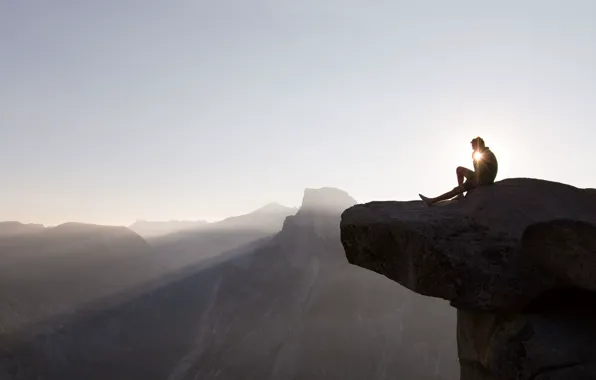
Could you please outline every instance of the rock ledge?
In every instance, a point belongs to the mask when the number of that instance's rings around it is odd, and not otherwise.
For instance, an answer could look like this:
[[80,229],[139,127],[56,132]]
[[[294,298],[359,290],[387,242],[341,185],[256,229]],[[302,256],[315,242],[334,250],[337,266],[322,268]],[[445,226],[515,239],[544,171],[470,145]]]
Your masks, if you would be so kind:
[[596,191],[538,179],[516,178],[498,182],[494,185],[474,190],[466,199],[428,207],[423,202],[374,202],[353,206],[342,213],[341,240],[349,262],[383,275],[420,294],[445,299],[458,309],[458,343],[462,369],[462,379],[596,379],[596,351],[586,341],[596,342],[596,330],[588,321],[596,319],[596,230]]

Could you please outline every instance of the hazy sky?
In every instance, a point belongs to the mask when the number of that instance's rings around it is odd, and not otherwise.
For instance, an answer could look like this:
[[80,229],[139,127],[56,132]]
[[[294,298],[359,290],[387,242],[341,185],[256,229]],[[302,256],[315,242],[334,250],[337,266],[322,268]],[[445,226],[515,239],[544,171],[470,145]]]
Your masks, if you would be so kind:
[[124,225],[138,219],[215,219],[256,209],[269,201],[298,206],[305,187],[335,186],[344,189],[360,202],[378,199],[416,199],[419,192],[432,196],[454,187],[456,165],[471,166],[469,140],[479,134],[496,153],[500,163],[499,179],[522,176],[562,181],[581,187],[596,187],[596,1],[505,1],[287,0],[59,1],[0,0],[0,219],[54,224],[69,220]]

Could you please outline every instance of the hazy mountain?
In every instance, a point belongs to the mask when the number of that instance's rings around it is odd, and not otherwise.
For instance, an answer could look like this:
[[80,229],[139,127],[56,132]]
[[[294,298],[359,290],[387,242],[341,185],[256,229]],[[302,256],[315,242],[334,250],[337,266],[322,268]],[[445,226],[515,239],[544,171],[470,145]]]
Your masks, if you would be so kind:
[[40,224],[24,224],[19,222],[13,221],[8,221],[6,222],[0,222],[0,238],[5,237],[19,235],[23,234],[34,233],[42,231],[45,227]]
[[238,216],[230,217],[218,222],[212,223],[205,227],[208,229],[257,230],[276,233],[280,231],[286,217],[294,214],[299,210],[296,208],[292,208],[281,205],[277,203],[270,203],[250,213]]
[[243,215],[230,217],[218,222],[210,223],[201,220],[197,221],[152,221],[138,220],[128,227],[145,238],[157,238],[176,233],[184,233],[191,234],[201,228],[207,227],[211,229],[247,229],[254,230],[259,229],[264,231],[276,233],[280,230],[286,216],[294,214],[297,210],[296,208],[290,208],[277,203],[270,203],[250,213]]
[[342,190],[330,187],[324,187],[319,189],[311,189],[307,188],[305,191],[302,204],[300,208],[301,213],[303,214],[307,212],[324,213],[330,213],[334,215],[357,203],[349,194]]
[[35,232],[7,235],[0,237],[0,318],[1,330],[8,332],[35,322],[43,320],[59,314],[69,313],[86,303],[121,291],[155,277],[159,274],[156,264],[149,259],[150,247],[139,235],[124,227],[101,226],[75,223],[67,223],[55,227],[39,229]]
[[[359,379],[372,378],[457,379],[458,365],[455,342],[455,314],[446,303],[418,296],[375,274],[347,264],[339,238],[339,216],[342,211],[356,202],[341,190],[325,188],[320,190],[306,189],[302,208],[296,215],[287,218],[283,229],[270,244],[252,255],[230,262],[219,270],[225,273],[213,288],[213,302],[202,317],[208,325],[196,336],[202,344],[186,356],[174,373],[182,379],[233,379],[237,378],[256,379]],[[228,294],[236,294],[241,301],[226,299]]]
[[168,268],[174,270],[198,263],[203,260],[214,257],[224,252],[235,250],[247,244],[272,237],[281,230],[286,217],[296,213],[297,209],[283,206],[275,203],[271,203],[250,213],[225,219],[221,221],[208,224],[198,229],[179,232],[149,239],[148,242],[154,247],[161,265]]
[[177,232],[196,229],[206,225],[207,221],[180,221],[176,220],[166,221],[154,221],[138,220],[128,228],[145,238],[149,238],[166,235]]
[[124,297],[139,291],[139,287],[155,284],[174,272],[225,252],[229,255],[237,254],[234,250],[244,245],[256,247],[279,231],[286,216],[296,210],[275,204],[270,204],[249,214],[231,218],[212,224],[204,232],[194,229],[155,238],[151,241],[156,248],[151,247],[139,234],[126,227],[105,226],[77,223],[67,223],[54,227],[45,228],[41,225],[28,225],[15,222],[0,223],[0,330],[7,332],[46,320],[60,314],[76,313],[84,308],[97,307],[96,303],[112,296]]
[[[458,379],[458,366],[455,341],[455,313],[442,301],[419,296],[376,274],[348,264],[339,239],[340,211],[355,202],[343,191],[327,188],[321,191],[306,190],[302,209],[285,219],[282,231],[272,239],[260,243],[226,261],[203,267],[194,273],[146,294],[102,311],[61,321],[61,329],[41,334],[30,341],[14,335],[5,347],[3,368],[8,378],[15,379],[200,379],[442,379]],[[338,208],[326,207],[335,201]]]

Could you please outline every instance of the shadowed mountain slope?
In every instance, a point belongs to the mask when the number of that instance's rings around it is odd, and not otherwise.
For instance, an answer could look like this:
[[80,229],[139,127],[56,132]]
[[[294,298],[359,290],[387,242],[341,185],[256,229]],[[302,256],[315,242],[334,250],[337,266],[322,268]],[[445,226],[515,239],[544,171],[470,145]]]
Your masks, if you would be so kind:
[[273,203],[247,214],[228,218],[221,221],[207,224],[197,229],[182,231],[167,235],[148,239],[148,241],[155,251],[160,265],[172,271],[197,264],[204,260],[214,257],[222,253],[237,249],[252,242],[259,241],[271,237],[280,231],[286,217],[295,214],[297,210]]
[[0,325],[5,333],[51,317],[60,314],[68,313],[87,302],[118,292],[142,282],[149,278],[157,276],[158,268],[149,259],[150,247],[140,236],[124,227],[113,227],[81,224],[77,223],[69,223],[22,234],[14,234],[0,238]]

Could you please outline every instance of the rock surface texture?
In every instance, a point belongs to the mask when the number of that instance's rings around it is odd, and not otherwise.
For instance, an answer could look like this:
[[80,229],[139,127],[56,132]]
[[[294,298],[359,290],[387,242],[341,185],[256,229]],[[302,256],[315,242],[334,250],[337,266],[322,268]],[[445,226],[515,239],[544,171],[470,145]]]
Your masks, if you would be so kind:
[[563,379],[596,379],[596,265],[596,191],[537,179],[518,178],[504,180],[470,193],[464,200],[444,203],[429,207],[421,202],[374,202],[354,206],[343,212],[341,224],[341,240],[349,262],[383,275],[420,294],[447,300],[458,310],[458,350],[461,368],[461,379],[526,379],[530,380]]

